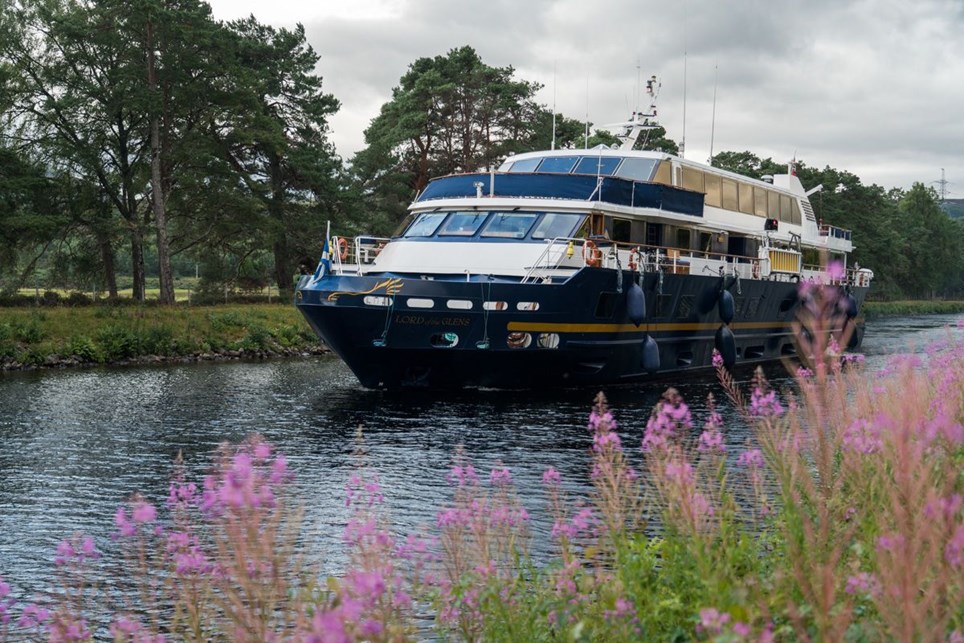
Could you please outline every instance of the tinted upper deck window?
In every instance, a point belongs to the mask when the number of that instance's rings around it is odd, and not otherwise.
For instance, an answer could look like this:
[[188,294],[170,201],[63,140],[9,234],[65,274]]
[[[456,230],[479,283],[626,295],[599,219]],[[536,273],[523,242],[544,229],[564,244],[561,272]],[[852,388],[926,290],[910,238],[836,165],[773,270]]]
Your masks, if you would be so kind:
[[585,156],[579,162],[575,170],[576,174],[585,174],[611,176],[614,173],[621,159],[619,157]]
[[550,173],[568,173],[572,170],[579,158],[574,156],[568,156],[564,157],[548,157],[544,158],[538,169],[539,172]]

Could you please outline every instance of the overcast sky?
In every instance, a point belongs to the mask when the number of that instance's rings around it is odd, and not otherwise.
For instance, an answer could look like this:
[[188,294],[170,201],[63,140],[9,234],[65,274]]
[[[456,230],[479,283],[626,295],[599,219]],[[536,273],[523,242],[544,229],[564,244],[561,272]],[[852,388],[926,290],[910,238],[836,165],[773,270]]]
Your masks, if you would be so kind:
[[216,19],[229,20],[254,14],[259,21],[278,26],[304,24],[309,42],[321,57],[318,70],[327,90],[341,101],[342,108],[330,123],[337,152],[347,160],[364,145],[363,132],[414,59],[442,55],[463,44],[473,46],[487,65],[515,67],[517,77],[545,85],[536,99],[566,116],[601,124],[624,120],[636,105],[637,77],[659,76],[662,85],[658,103],[660,119],[672,139],[682,140],[685,68],[685,157],[705,162],[710,154],[714,87],[717,94],[713,151],[747,151],[782,162],[795,156],[811,166],[829,166],[854,172],[867,184],[908,188],[916,180],[937,188],[944,167],[949,197],[964,198],[964,0],[660,0],[267,0],[209,0]]

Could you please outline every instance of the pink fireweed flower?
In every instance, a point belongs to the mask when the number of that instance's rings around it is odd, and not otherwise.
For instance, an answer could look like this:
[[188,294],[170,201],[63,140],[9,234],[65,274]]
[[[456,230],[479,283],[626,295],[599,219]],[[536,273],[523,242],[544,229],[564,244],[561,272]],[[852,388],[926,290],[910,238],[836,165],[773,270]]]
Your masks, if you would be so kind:
[[142,500],[139,500],[134,503],[132,510],[132,519],[137,523],[151,523],[155,521],[157,516],[156,509],[153,505]]
[[847,353],[842,356],[842,358],[844,365],[851,366],[857,366],[865,363],[865,357],[863,354],[855,353]]
[[69,541],[65,540],[60,542],[56,550],[55,565],[60,566],[65,565],[76,557],[76,553],[73,547]]
[[704,425],[704,429],[700,436],[698,441],[697,450],[703,452],[717,452],[721,453],[726,451],[723,435],[720,430],[722,423],[722,417],[713,409]]
[[857,574],[849,576],[847,580],[845,589],[846,593],[853,595],[858,594],[865,594],[873,596],[877,594],[879,590],[879,582],[875,575],[867,572],[861,572]]
[[255,458],[258,460],[266,460],[270,457],[271,453],[271,445],[264,442],[260,442],[255,445],[253,450]]
[[878,537],[877,540],[876,548],[879,553],[884,551],[895,552],[904,548],[905,540],[902,534],[886,534]]
[[951,496],[938,498],[930,501],[925,505],[924,513],[929,518],[939,518],[943,517],[951,521],[964,504],[964,497],[960,494],[952,494]]
[[843,263],[839,261],[830,261],[827,267],[827,272],[828,276],[831,281],[839,281],[845,278],[845,269]]
[[724,362],[723,358],[721,354],[718,350],[714,348],[712,354],[712,366],[718,370],[724,366]]
[[964,525],[958,525],[951,540],[945,545],[944,555],[946,563],[953,567],[961,567],[964,562]]
[[696,627],[698,633],[706,633],[710,635],[718,635],[722,633],[724,627],[731,619],[730,613],[724,612],[720,613],[716,608],[705,608],[700,610],[700,621]]
[[542,478],[543,482],[547,486],[557,486],[561,484],[561,474],[557,470],[550,466],[544,473]]
[[740,637],[746,638],[750,635],[751,631],[749,624],[742,622],[735,622],[732,627],[732,630],[734,634]]
[[500,487],[507,487],[512,485],[512,478],[510,470],[502,465],[496,468],[493,468],[490,474],[490,482],[493,486]]
[[741,453],[737,460],[737,464],[741,466],[745,466],[749,468],[762,468],[765,464],[765,460],[762,452],[758,449],[751,449]]
[[124,537],[131,537],[137,534],[137,526],[128,520],[127,514],[124,507],[118,507],[117,512],[116,510],[114,521],[119,531],[117,536]]
[[194,482],[185,484],[172,481],[169,486],[169,494],[166,503],[169,508],[184,507],[191,505],[197,502],[197,496],[198,492],[196,484]]
[[883,445],[880,435],[880,428],[874,424],[863,418],[858,418],[844,430],[842,438],[844,450],[850,451],[861,454],[867,455],[879,452]]
[[689,462],[668,462],[665,467],[664,474],[667,479],[677,484],[682,485],[691,484],[694,480],[693,469]]
[[593,448],[594,452],[599,453],[606,451],[622,451],[621,441],[617,433],[613,431],[597,431],[593,437]]
[[575,538],[581,534],[589,531],[591,524],[596,523],[592,508],[584,507],[572,518],[571,522],[567,523],[557,520],[552,529],[551,534],[552,538],[565,537],[571,540]]
[[590,413],[588,427],[593,432],[597,432],[602,429],[605,430],[616,430],[617,424],[611,413],[607,410],[601,414],[594,410]]
[[346,587],[354,597],[370,605],[375,603],[387,591],[387,584],[384,576],[380,571],[375,570],[371,571],[358,571],[350,572],[346,578]]
[[463,465],[455,464],[447,477],[447,481],[451,484],[455,484],[460,487],[478,483],[478,477],[473,466],[470,464]]
[[377,520],[373,517],[366,518],[358,516],[354,516],[349,519],[343,534],[343,538],[346,543],[353,544],[357,544],[374,535],[377,530]]
[[23,609],[18,624],[20,627],[29,629],[43,625],[50,619],[51,615],[47,609],[34,604],[28,604]]
[[291,480],[292,476],[288,469],[287,461],[284,455],[279,453],[274,460],[271,467],[271,474],[269,480],[271,483],[277,485]]
[[51,620],[47,626],[48,641],[60,643],[77,642],[85,642],[91,640],[91,633],[84,619],[58,614]]
[[776,392],[771,390],[765,394],[759,386],[755,387],[751,395],[751,403],[749,412],[751,416],[760,417],[777,417],[783,414],[784,410],[782,406],[776,398]]
[[[110,625],[110,632],[116,638],[125,640],[129,637],[133,639],[132,635],[137,633],[142,629],[142,625],[135,619],[126,615],[121,615]],[[138,637],[136,640],[140,640]]]
[[674,438],[680,429],[692,427],[692,418],[688,407],[675,389],[669,388],[664,394],[653,410],[647,424],[642,445],[642,450],[647,452],[662,449]]
[[317,611],[312,620],[312,632],[306,638],[307,643],[351,643],[354,639],[348,632],[342,607],[327,611]]

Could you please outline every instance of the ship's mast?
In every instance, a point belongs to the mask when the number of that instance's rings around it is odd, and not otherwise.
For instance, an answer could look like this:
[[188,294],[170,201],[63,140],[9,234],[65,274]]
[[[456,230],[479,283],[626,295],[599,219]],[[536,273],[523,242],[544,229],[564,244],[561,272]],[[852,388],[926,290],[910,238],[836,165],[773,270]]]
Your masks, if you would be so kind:
[[646,90],[650,103],[648,108],[645,112],[637,108],[632,114],[629,120],[625,122],[607,125],[606,127],[621,128],[621,133],[615,135],[621,142],[621,150],[633,150],[641,131],[649,131],[655,129],[659,126],[656,120],[657,114],[657,108],[656,104],[661,84],[654,74],[646,82]]

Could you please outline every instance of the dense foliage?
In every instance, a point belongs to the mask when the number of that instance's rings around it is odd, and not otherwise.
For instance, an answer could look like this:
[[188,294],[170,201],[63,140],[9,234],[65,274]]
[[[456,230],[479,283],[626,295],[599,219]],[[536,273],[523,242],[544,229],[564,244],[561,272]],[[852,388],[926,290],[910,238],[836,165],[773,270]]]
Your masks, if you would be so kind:
[[[227,23],[215,21],[204,0],[0,0],[0,292],[26,287],[101,292],[113,298],[128,288],[136,301],[146,299],[148,278],[158,278],[158,300],[172,303],[176,279],[195,274],[209,293],[270,284],[290,294],[295,274],[316,264],[327,221],[338,234],[390,234],[405,216],[407,205],[432,176],[494,168],[509,154],[538,149],[613,145],[615,136],[582,121],[554,113],[533,99],[540,85],[517,77],[513,67],[491,67],[469,46],[413,61],[365,132],[366,147],[345,165],[330,143],[328,120],[340,107],[337,98],[323,91],[318,54],[307,44],[303,27],[280,29],[260,24],[254,17]],[[855,261],[876,271],[875,296],[885,298],[958,296],[964,289],[963,222],[942,215],[933,191],[917,186],[905,193],[862,184],[857,176],[828,167],[819,171],[800,163],[798,172],[807,188],[821,182],[826,188],[814,198],[814,208],[825,222],[855,231]],[[724,152],[713,158],[716,164],[753,177],[783,169],[770,159],[761,160],[750,152]],[[676,152],[679,146],[660,127],[641,136],[636,147]]]

